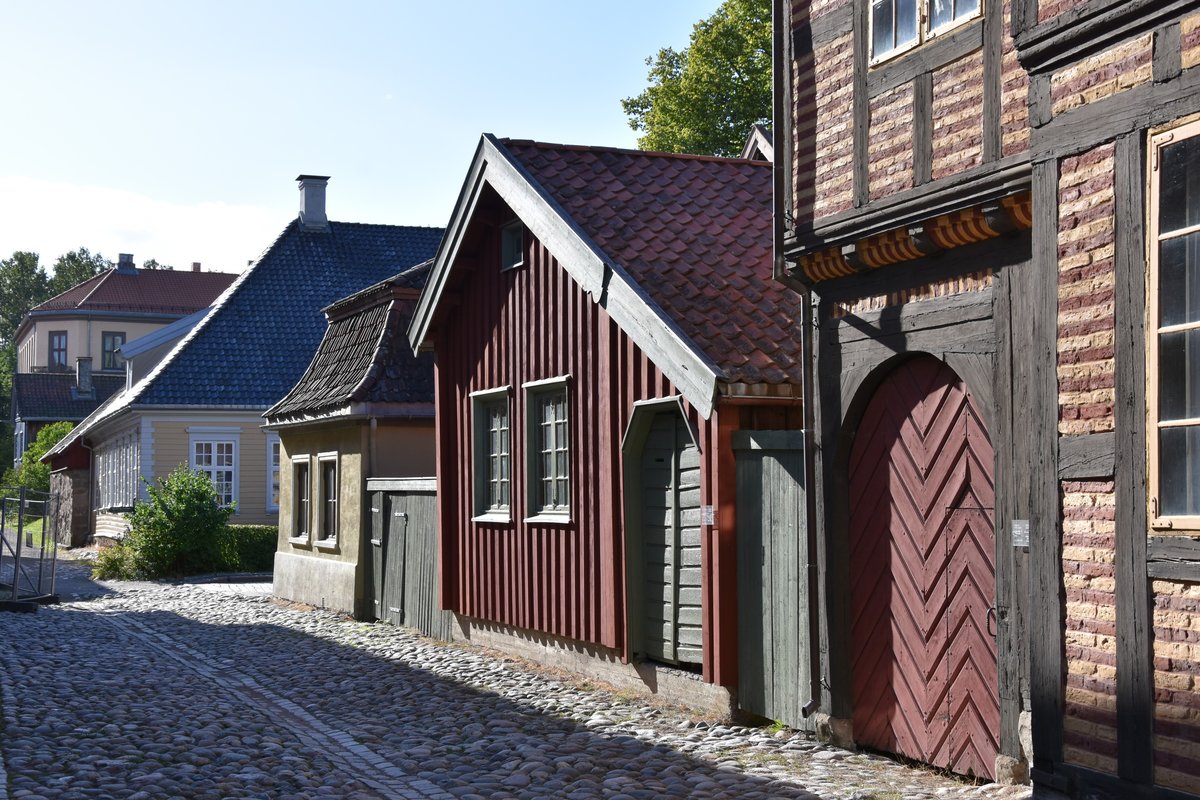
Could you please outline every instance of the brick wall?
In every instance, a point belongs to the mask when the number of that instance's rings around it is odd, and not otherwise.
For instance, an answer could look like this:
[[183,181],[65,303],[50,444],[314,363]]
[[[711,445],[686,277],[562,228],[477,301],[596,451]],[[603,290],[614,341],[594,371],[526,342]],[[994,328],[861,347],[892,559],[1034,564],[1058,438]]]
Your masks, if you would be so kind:
[[1152,78],[1153,35],[1148,33],[1093,56],[1081,60],[1055,73],[1052,77],[1052,113],[1057,115],[1086,104],[1106,98],[1133,87],[1149,82]]
[[1053,18],[1075,7],[1083,5],[1088,0],[1040,0],[1038,7],[1038,22],[1044,22]]
[[814,141],[801,143],[798,152],[806,150],[815,161],[813,165],[813,184],[818,187],[810,215],[798,214],[798,219],[814,216],[818,218],[848,210],[853,204],[853,37],[848,33],[813,52],[814,107],[811,113],[815,116]]
[[952,175],[982,163],[983,58],[981,52],[976,52],[933,73],[932,132],[933,179],[938,179]]
[[1182,68],[1187,69],[1200,64],[1200,14],[1195,14],[1181,19],[1181,50]]
[[1059,433],[1065,435],[1102,432],[1114,430],[1114,146],[1109,144],[1075,157],[1062,160],[1059,187],[1059,274],[1058,339]]
[[[1028,76],[1018,63],[1015,45],[1010,33],[1007,29],[1003,37],[1001,105],[1002,155],[1006,157],[1022,152],[1028,147],[1029,137],[1028,110]],[[1011,21],[1012,0],[1005,0],[1003,19]]]
[[877,200],[913,186],[913,88],[910,82],[871,99],[870,104],[870,115],[868,177],[871,200]]
[[1114,565],[1115,561],[1115,495],[1113,482],[1062,482],[1061,487],[1063,514],[1063,575],[1066,601],[1065,648],[1067,675],[1065,692],[1064,757],[1068,762],[1109,772],[1116,771],[1116,622]]
[[1160,581],[1152,582],[1154,604],[1152,620],[1154,644],[1155,708],[1155,783],[1200,794],[1200,584]]

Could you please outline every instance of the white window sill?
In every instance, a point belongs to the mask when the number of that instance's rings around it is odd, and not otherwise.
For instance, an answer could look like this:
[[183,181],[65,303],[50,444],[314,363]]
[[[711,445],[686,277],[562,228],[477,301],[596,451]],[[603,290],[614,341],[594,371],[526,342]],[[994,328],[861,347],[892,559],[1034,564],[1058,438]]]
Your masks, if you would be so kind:
[[322,539],[316,541],[314,544],[317,549],[327,551],[336,551],[338,548],[338,543],[337,539]]
[[528,524],[569,524],[573,521],[568,513],[560,513],[544,512],[524,519],[523,521]]
[[288,542],[294,546],[308,546],[310,543],[308,536],[300,536],[298,537],[289,537]]
[[508,512],[492,511],[471,518],[471,522],[482,523],[496,523],[507,524],[512,522],[512,517]]

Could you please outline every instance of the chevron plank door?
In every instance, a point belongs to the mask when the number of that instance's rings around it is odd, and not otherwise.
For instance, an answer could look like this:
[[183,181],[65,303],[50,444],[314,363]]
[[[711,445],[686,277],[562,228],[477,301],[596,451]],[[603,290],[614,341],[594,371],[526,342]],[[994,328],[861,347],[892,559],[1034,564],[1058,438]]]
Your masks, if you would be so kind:
[[993,777],[1000,721],[996,646],[990,616],[995,599],[993,450],[983,419],[961,380],[946,364],[924,355],[902,363],[884,379],[869,402],[854,439],[849,468],[854,734],[858,744],[907,756],[963,774]]

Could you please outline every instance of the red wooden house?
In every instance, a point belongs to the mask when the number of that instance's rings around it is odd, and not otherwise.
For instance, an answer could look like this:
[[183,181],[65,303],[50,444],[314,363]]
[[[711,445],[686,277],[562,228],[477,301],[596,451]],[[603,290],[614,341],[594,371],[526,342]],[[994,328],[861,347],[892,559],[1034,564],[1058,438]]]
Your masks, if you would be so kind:
[[1200,796],[1200,257],[1192,190],[1200,197],[1200,13],[1195,2],[1140,0],[776,0],[777,276],[813,301],[815,507],[811,523],[820,577],[820,710],[842,738],[965,772],[1019,780],[1027,766],[1040,797],[1175,798]]
[[[709,683],[731,688],[737,680],[737,494],[734,444],[797,447],[795,434],[750,433],[799,429],[800,350],[792,326],[799,314],[796,296],[771,280],[771,168],[769,163],[502,140],[487,135],[481,141],[409,332],[412,344],[436,353],[441,601],[472,635],[498,631],[513,647],[532,642],[562,657],[584,651],[593,665],[641,660],[699,671]],[[764,624],[755,598],[756,626]]]

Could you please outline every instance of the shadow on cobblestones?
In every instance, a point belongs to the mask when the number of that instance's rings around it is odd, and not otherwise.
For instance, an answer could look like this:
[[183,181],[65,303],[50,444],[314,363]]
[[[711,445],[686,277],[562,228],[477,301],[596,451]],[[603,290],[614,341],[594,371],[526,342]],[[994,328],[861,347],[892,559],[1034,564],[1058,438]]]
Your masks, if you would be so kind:
[[266,601],[198,593],[191,589],[144,592],[167,610],[116,609],[137,594],[110,604],[80,605],[0,620],[4,723],[3,748],[9,796],[37,798],[298,797],[672,798],[676,797],[815,798],[796,784],[757,776],[631,736],[595,731],[636,710],[653,717],[655,710],[590,698],[582,708],[578,691],[472,651],[433,645],[399,629],[350,623],[327,614],[285,610]]

